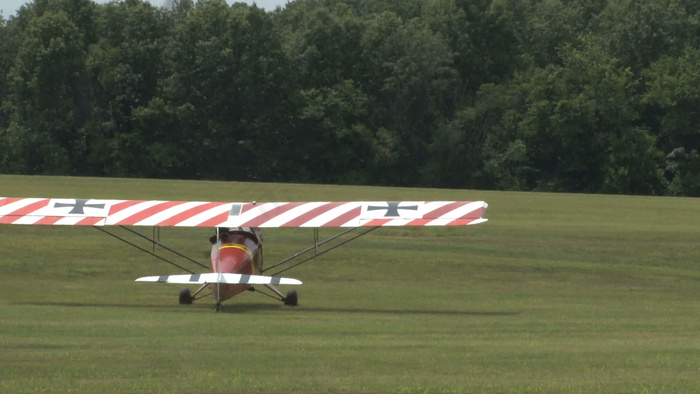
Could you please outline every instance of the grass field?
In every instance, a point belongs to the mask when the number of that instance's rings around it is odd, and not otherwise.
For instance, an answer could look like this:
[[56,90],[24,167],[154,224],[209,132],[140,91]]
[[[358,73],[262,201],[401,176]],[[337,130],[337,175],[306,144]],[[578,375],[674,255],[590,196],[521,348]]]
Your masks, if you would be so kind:
[[[138,276],[178,273],[172,268],[90,228],[0,225],[0,392],[496,392],[600,392],[678,393],[700,392],[700,203],[698,199],[302,185],[48,177],[0,176],[0,196],[230,201],[405,200],[486,200],[489,204],[486,224],[459,228],[382,229],[284,275],[302,280],[299,307],[289,308],[256,294],[245,294],[228,302],[223,313],[213,313],[213,300],[185,307],[177,304],[178,286],[132,282]],[[266,230],[266,259],[275,261],[314,242],[310,229]],[[160,240],[204,261],[211,229],[162,229]]]

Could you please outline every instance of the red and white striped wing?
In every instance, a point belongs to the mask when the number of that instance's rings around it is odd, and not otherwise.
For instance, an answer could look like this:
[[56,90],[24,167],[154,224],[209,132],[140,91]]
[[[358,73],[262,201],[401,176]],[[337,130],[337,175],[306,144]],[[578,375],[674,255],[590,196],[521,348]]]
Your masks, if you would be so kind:
[[287,227],[348,227],[371,226],[447,226],[477,224],[488,220],[483,218],[487,205],[484,201],[468,202],[464,201],[344,202],[233,203],[80,199],[22,198],[0,198],[0,224],[77,225],[101,226],[107,225],[155,226],[210,227],[259,227],[264,228]]
[[53,225],[104,225],[104,221],[108,214],[110,205],[104,200],[51,199],[47,198],[0,198],[0,224]]

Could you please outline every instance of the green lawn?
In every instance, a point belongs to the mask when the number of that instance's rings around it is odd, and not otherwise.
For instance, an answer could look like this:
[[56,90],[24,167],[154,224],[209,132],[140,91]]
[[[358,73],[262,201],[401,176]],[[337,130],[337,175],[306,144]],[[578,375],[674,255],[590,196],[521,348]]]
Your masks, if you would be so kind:
[[[213,313],[213,299],[189,306],[177,305],[178,286],[132,282],[139,276],[178,273],[176,269],[128,247],[90,227],[0,226],[0,392],[507,392],[623,392],[700,392],[700,203],[699,199],[276,184],[49,177],[0,176],[0,196],[234,201],[407,200],[487,200],[489,223],[459,228],[384,228],[283,275],[302,280],[299,307],[291,308],[249,292],[227,302],[223,313]],[[266,230],[266,260],[276,261],[313,243],[311,229]],[[210,229],[161,229],[161,241],[205,262]]]

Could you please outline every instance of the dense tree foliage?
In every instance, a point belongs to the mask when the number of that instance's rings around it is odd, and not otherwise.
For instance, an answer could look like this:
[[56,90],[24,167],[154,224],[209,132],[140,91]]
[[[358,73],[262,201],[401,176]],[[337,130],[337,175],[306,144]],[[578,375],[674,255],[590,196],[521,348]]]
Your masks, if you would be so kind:
[[0,172],[10,173],[277,181],[637,194],[700,196],[700,6],[693,0],[296,0],[272,12],[240,3],[229,5],[223,0],[170,0],[161,8],[142,0],[126,0],[97,5],[90,0],[33,0],[13,15],[0,17]]

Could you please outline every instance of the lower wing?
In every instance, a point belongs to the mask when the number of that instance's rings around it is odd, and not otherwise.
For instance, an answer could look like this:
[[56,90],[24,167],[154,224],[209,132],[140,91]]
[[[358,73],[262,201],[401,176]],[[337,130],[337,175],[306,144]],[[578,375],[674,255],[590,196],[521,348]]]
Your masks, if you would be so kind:
[[205,273],[203,274],[175,275],[152,276],[139,278],[135,281],[146,282],[161,282],[179,284],[247,284],[300,285],[303,283],[296,279],[288,278],[254,275],[223,273]]

